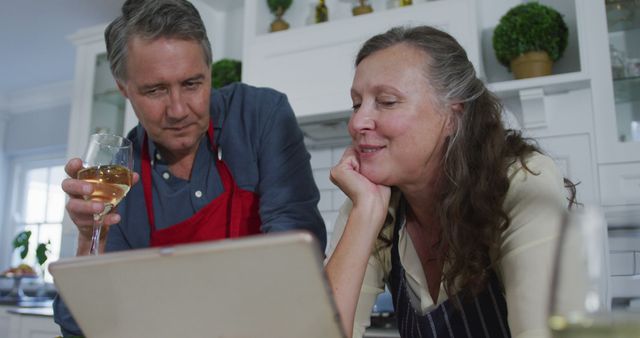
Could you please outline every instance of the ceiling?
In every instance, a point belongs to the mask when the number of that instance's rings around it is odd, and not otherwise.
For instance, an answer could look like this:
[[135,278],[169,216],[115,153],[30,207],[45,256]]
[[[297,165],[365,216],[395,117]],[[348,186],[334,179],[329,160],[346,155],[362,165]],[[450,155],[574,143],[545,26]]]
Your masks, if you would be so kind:
[[13,93],[33,88],[37,86],[51,84],[73,80],[74,73],[75,53],[74,46],[66,37],[82,28],[107,23],[117,16],[124,0],[0,0],[0,70],[0,98],[10,98]]

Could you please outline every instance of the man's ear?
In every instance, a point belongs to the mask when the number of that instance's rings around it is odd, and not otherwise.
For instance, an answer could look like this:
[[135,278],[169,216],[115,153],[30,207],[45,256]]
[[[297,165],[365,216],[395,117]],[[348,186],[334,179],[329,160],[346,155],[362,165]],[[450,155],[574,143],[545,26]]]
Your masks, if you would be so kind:
[[129,97],[127,93],[126,87],[127,86],[120,81],[121,80],[116,80],[117,87],[119,91],[122,95],[123,96],[127,99],[129,99]]

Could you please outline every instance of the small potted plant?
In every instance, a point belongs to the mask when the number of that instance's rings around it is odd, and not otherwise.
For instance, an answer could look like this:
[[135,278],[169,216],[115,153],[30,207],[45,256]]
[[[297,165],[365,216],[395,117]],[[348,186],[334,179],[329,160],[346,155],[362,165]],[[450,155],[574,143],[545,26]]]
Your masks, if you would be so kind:
[[529,2],[512,8],[501,18],[493,33],[493,47],[497,58],[499,62],[509,68],[517,79],[548,75],[551,74],[551,69],[553,62],[559,59],[566,48],[568,39],[568,29],[561,14],[552,8],[535,2]]
[[213,88],[219,88],[232,83],[241,81],[241,71],[242,65],[240,61],[231,59],[222,59],[212,64],[212,72],[211,76]]
[[29,249],[29,242],[31,235],[31,231],[22,231],[16,235],[12,243],[13,247],[13,251],[18,250],[21,259],[21,263],[18,266],[10,268],[1,272],[0,277],[13,279],[13,285],[8,294],[2,297],[3,301],[19,302],[20,300],[24,299],[25,295],[21,285],[21,280],[24,278],[33,278],[37,277],[35,270],[28,264],[24,263],[24,259],[27,257]]
[[29,243],[31,235],[31,231],[22,231],[16,235],[12,243],[13,251],[19,250],[19,254],[21,259],[21,263],[18,266],[10,268],[2,272],[1,276],[18,278],[36,276],[35,270],[28,264],[24,263],[24,259],[27,257],[29,250]]
[[267,0],[267,3],[270,10],[277,18],[271,23],[270,30],[272,32],[274,32],[288,29],[289,25],[286,21],[282,19],[284,13],[291,5],[293,0]]

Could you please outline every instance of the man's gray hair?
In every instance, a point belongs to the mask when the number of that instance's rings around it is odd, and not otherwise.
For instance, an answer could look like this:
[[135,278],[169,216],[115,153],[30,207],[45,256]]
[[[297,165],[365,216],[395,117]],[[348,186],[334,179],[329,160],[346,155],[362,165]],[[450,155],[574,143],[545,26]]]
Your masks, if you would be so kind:
[[207,36],[205,27],[197,9],[189,2],[185,0],[127,0],[122,7],[122,14],[107,26],[104,33],[107,50],[107,55],[114,78],[120,81],[127,80],[126,62],[128,53],[127,44],[131,38],[136,37],[152,40],[159,38],[174,38],[199,42],[202,48],[204,60],[208,66],[212,61],[211,46]]

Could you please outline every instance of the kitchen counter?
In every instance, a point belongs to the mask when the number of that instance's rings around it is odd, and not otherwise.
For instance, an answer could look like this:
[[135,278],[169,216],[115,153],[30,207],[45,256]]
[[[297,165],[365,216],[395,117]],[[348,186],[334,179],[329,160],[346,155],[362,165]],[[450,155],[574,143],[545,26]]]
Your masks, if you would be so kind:
[[22,307],[13,305],[11,306],[4,305],[0,306],[0,337],[24,338],[39,337],[54,337],[60,335],[60,328],[53,322],[53,310],[51,306],[51,301],[48,301],[47,306],[33,307]]
[[367,328],[364,334],[363,338],[400,338],[400,335],[397,329],[393,328],[389,329],[381,328]]
[[9,307],[26,308],[37,308],[52,307],[53,298],[48,298],[43,297],[33,298],[29,297],[18,301],[17,300],[5,301],[0,301],[0,305]]
[[27,308],[20,307],[14,308],[7,310],[8,313],[13,314],[30,316],[47,317],[53,317],[53,310],[51,306],[47,307]]

